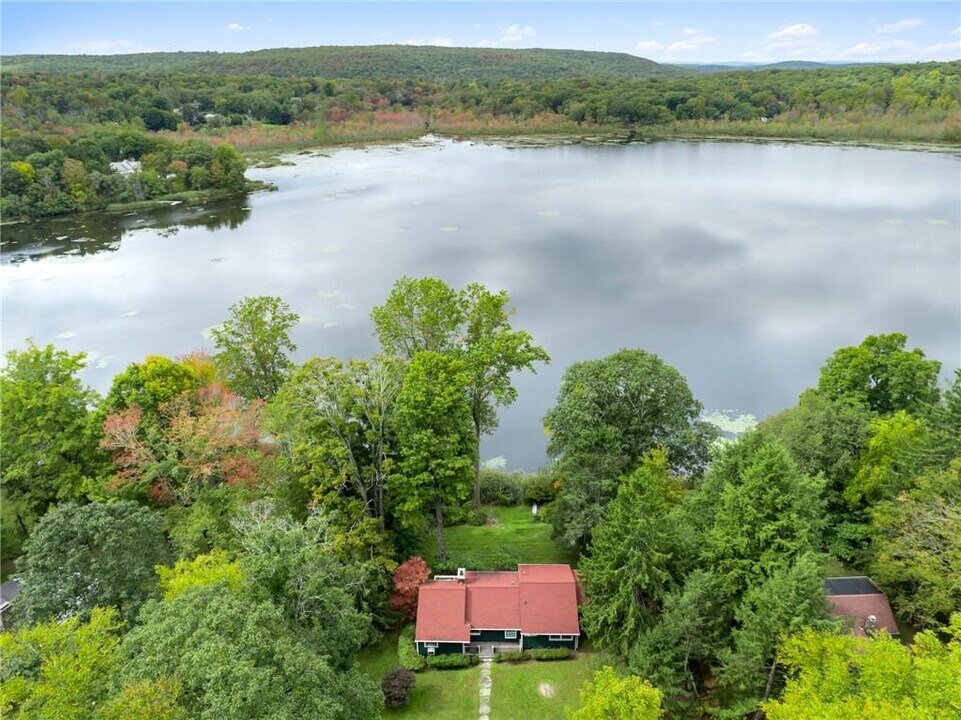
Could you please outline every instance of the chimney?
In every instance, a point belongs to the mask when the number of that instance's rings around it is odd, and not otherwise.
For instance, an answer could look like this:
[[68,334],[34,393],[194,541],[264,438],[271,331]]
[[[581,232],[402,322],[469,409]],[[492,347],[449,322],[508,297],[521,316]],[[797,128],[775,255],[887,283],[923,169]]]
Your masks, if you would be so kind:
[[458,568],[456,576],[458,581],[463,583],[466,579],[466,568]]

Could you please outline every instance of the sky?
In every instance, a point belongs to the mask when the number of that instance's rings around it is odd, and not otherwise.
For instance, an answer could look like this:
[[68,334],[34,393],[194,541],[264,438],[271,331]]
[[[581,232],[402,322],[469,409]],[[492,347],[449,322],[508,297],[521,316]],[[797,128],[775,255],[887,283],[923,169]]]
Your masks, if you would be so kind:
[[156,51],[244,51],[268,48],[338,45],[398,44],[506,48],[553,48],[624,52],[663,62],[770,62],[797,60],[832,62],[961,60],[961,3],[955,2],[568,2],[232,2],[2,2],[0,6],[0,53],[5,54],[108,54]]

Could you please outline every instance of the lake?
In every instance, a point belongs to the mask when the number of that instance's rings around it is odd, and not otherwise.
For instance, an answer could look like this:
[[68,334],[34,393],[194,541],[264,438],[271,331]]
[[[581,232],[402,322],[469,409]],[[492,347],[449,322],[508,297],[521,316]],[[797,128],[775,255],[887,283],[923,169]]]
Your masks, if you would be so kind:
[[129,215],[93,214],[3,228],[3,349],[23,346],[26,338],[91,355],[84,380],[103,392],[115,373],[150,354],[177,355],[209,345],[209,329],[225,319],[229,305],[251,294],[281,295],[303,318],[294,333],[299,361],[315,355],[365,356],[377,350],[368,314],[402,274],[440,277],[456,288],[474,280],[509,293],[516,308],[514,327],[528,329],[553,358],[553,364],[517,378],[518,402],[500,413],[500,430],[483,443],[483,458],[503,458],[509,467],[534,468],[546,460],[541,418],[555,400],[561,374],[569,364],[634,346],[652,351],[684,374],[695,394],[725,427],[793,405],[802,390],[816,383],[822,362],[838,347],[857,344],[868,334],[900,331],[952,373],[961,355],[961,160],[957,155],[801,144],[700,142],[522,148],[428,139],[420,143],[292,156],[293,166],[249,170],[247,176],[274,182],[280,190],[195,209],[174,208]]

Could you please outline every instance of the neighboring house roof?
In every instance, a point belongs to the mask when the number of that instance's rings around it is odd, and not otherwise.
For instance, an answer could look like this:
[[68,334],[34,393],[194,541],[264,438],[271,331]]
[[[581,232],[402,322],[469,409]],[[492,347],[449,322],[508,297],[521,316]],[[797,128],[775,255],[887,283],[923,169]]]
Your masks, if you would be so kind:
[[130,174],[142,171],[141,170],[141,162],[133,159],[127,159],[121,161],[109,163],[110,169],[114,172],[121,174]]
[[[859,636],[866,636],[868,631],[885,629],[890,635],[898,635],[899,631],[887,597],[870,578],[863,576],[858,577],[828,578],[824,584],[828,600],[832,603],[834,616],[854,618],[854,633]],[[874,618],[872,622],[868,622],[870,617]]]
[[519,565],[517,572],[467,572],[462,579],[442,579],[426,583],[420,587],[415,638],[419,641],[433,641],[470,642],[470,629],[497,630],[520,630],[524,635],[547,634],[579,635],[575,574],[568,565]]
[[[20,589],[20,583],[16,580],[12,579],[0,584],[0,615],[11,607],[12,601],[18,596]],[[0,622],[0,628],[3,627],[2,622]]]

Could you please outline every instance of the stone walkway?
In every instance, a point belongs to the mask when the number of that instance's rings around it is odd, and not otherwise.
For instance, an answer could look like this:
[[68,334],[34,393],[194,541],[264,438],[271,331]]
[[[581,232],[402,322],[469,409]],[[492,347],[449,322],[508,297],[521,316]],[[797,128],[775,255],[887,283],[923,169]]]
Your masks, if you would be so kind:
[[486,659],[481,662],[479,683],[480,687],[480,699],[479,720],[489,720],[490,708],[490,699],[492,683],[491,674],[491,667],[492,663],[490,659]]

